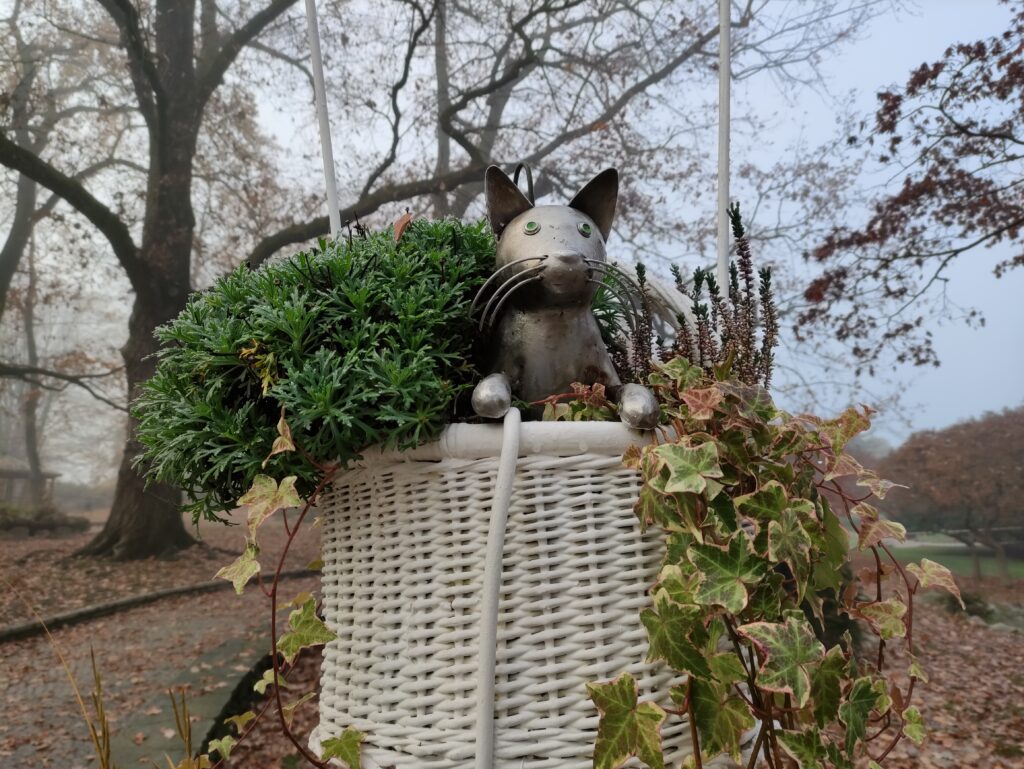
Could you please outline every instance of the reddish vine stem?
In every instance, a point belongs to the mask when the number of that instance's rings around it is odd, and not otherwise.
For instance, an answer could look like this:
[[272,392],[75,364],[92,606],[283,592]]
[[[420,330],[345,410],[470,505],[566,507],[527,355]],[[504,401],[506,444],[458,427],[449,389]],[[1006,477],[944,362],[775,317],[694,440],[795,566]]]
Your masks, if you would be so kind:
[[[234,744],[233,748],[243,743],[260,721],[272,703],[273,699],[267,698],[259,712],[255,716],[245,730],[240,734]],[[212,769],[223,769],[228,759],[222,756],[219,761],[210,768]]]
[[750,758],[746,769],[754,769],[762,745],[764,741],[766,731],[762,722],[762,728],[758,730],[758,735],[751,751]]
[[695,720],[692,692],[693,680],[692,676],[688,678],[687,691],[687,702],[688,722],[691,738],[691,742],[694,751],[693,753],[696,769],[703,769],[702,763],[700,743]]
[[280,687],[277,683],[281,668],[277,646],[277,591],[281,574],[288,552],[303,521],[320,494],[333,479],[338,466],[325,466],[323,477],[309,497],[285,543],[276,568],[271,590],[271,656],[274,675],[274,698],[277,708],[278,717],[284,734],[306,760],[320,769],[328,769],[329,765],[316,757],[295,737],[287,723],[284,713],[284,706],[282,701]]

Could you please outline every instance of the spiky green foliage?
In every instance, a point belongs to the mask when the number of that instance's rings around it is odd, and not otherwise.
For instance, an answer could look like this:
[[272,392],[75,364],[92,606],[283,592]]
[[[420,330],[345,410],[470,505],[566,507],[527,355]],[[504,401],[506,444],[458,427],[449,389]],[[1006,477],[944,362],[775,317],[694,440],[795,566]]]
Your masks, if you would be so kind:
[[[134,406],[144,451],[140,459],[150,478],[180,486],[190,495],[192,516],[214,517],[233,506],[261,472],[276,478],[293,476],[303,498],[312,490],[319,473],[313,461],[350,461],[369,445],[405,448],[434,437],[451,417],[456,396],[473,383],[474,372],[468,362],[475,337],[467,306],[494,266],[494,241],[485,223],[413,221],[397,244],[391,231],[328,242],[255,272],[243,267],[191,299],[179,317],[157,331],[162,344],[157,371]],[[284,450],[269,456],[281,436],[277,427],[283,413],[299,451]]]

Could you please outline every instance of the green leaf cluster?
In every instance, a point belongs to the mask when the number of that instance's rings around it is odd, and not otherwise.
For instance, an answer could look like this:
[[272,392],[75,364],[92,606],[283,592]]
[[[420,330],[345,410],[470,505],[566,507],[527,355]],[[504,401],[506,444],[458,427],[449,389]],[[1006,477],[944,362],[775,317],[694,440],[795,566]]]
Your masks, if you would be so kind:
[[[843,453],[847,442],[870,425],[869,409],[849,409],[834,420],[791,415],[777,408],[763,387],[721,379],[681,357],[655,365],[649,381],[663,408],[663,440],[629,450],[623,461],[640,472],[643,483],[635,508],[641,527],[658,526],[666,535],[665,560],[641,619],[649,638],[648,661],[660,661],[686,679],[668,694],[696,729],[695,749],[707,760],[724,753],[739,761],[744,750],[763,750],[770,766],[782,769],[778,756],[787,756],[804,769],[849,769],[869,753],[866,741],[873,732],[919,739],[924,731],[917,711],[906,707],[878,664],[859,662],[849,639],[828,649],[823,643],[826,597],[849,616],[865,620],[884,642],[906,636],[906,594],[884,599],[842,582],[853,538],[832,507],[838,503],[862,548],[877,550],[886,538],[901,538],[902,526],[884,520],[877,510],[845,493],[834,478],[850,475],[877,486],[880,480]],[[646,742],[597,740],[594,765],[616,766],[633,754],[649,766],[660,766],[664,757]],[[949,587],[950,581],[930,563],[911,570],[923,586]],[[643,702],[615,710],[616,733],[637,723]],[[611,717],[592,686],[591,692],[603,713],[602,730]],[[626,689],[633,679],[619,678],[606,691]]]
[[[295,487],[304,498],[314,488],[319,472],[312,460],[349,462],[370,444],[403,449],[435,437],[452,416],[456,397],[473,384],[472,353],[476,336],[468,311],[472,298],[494,267],[494,240],[485,222],[413,221],[397,243],[391,231],[327,242],[254,272],[243,266],[207,290],[193,295],[179,317],[156,332],[162,344],[155,373],[133,406],[143,450],[140,460],[150,479],[174,484],[188,492],[194,517],[214,517],[232,507],[261,472],[273,478],[295,477]],[[291,433],[284,437],[276,428],[284,413]],[[301,451],[286,450],[292,438]]]

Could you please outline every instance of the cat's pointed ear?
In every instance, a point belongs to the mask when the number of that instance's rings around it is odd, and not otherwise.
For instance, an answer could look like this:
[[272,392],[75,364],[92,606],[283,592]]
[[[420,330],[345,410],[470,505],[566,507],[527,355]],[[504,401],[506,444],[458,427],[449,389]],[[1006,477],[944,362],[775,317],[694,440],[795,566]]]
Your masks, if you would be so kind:
[[578,192],[568,205],[590,217],[598,227],[604,240],[607,242],[615,212],[618,192],[618,173],[616,169],[610,168],[599,173]]
[[513,182],[499,167],[492,165],[487,168],[485,174],[485,194],[488,218],[493,231],[496,237],[500,237],[505,228],[516,216],[533,207],[528,199]]

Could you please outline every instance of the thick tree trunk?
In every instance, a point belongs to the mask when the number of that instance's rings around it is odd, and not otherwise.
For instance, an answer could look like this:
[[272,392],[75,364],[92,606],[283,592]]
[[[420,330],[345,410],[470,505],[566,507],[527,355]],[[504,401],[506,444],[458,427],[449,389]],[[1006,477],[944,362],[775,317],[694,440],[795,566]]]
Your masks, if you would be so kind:
[[[173,319],[184,307],[190,288],[190,262],[195,222],[191,199],[192,165],[195,152],[199,118],[192,62],[192,10],[163,1],[157,15],[158,48],[164,53],[160,66],[166,89],[167,111],[161,118],[161,130],[151,134],[150,159],[150,179],[140,255],[148,270],[132,279],[135,299],[129,325],[129,338],[122,349],[130,403],[138,396],[141,385],[155,373],[157,344],[155,329]],[[79,553],[127,560],[167,554],[195,543],[182,524],[179,490],[164,484],[148,484],[132,465],[142,448],[135,436],[135,419],[129,419],[126,447],[119,472],[112,509],[102,532]]]
[[[156,483],[149,484],[133,466],[134,459],[143,449],[135,438],[135,419],[128,419],[126,446],[119,471],[111,512],[101,532],[77,554],[129,560],[169,554],[195,543],[182,523],[180,492],[172,486]],[[153,334],[155,327],[175,316],[185,301],[178,292],[168,291],[158,306],[153,306],[157,299],[137,296],[129,325],[129,340],[121,350],[126,368],[129,396],[134,399],[142,383],[151,376],[156,362],[150,357],[157,347]]]

